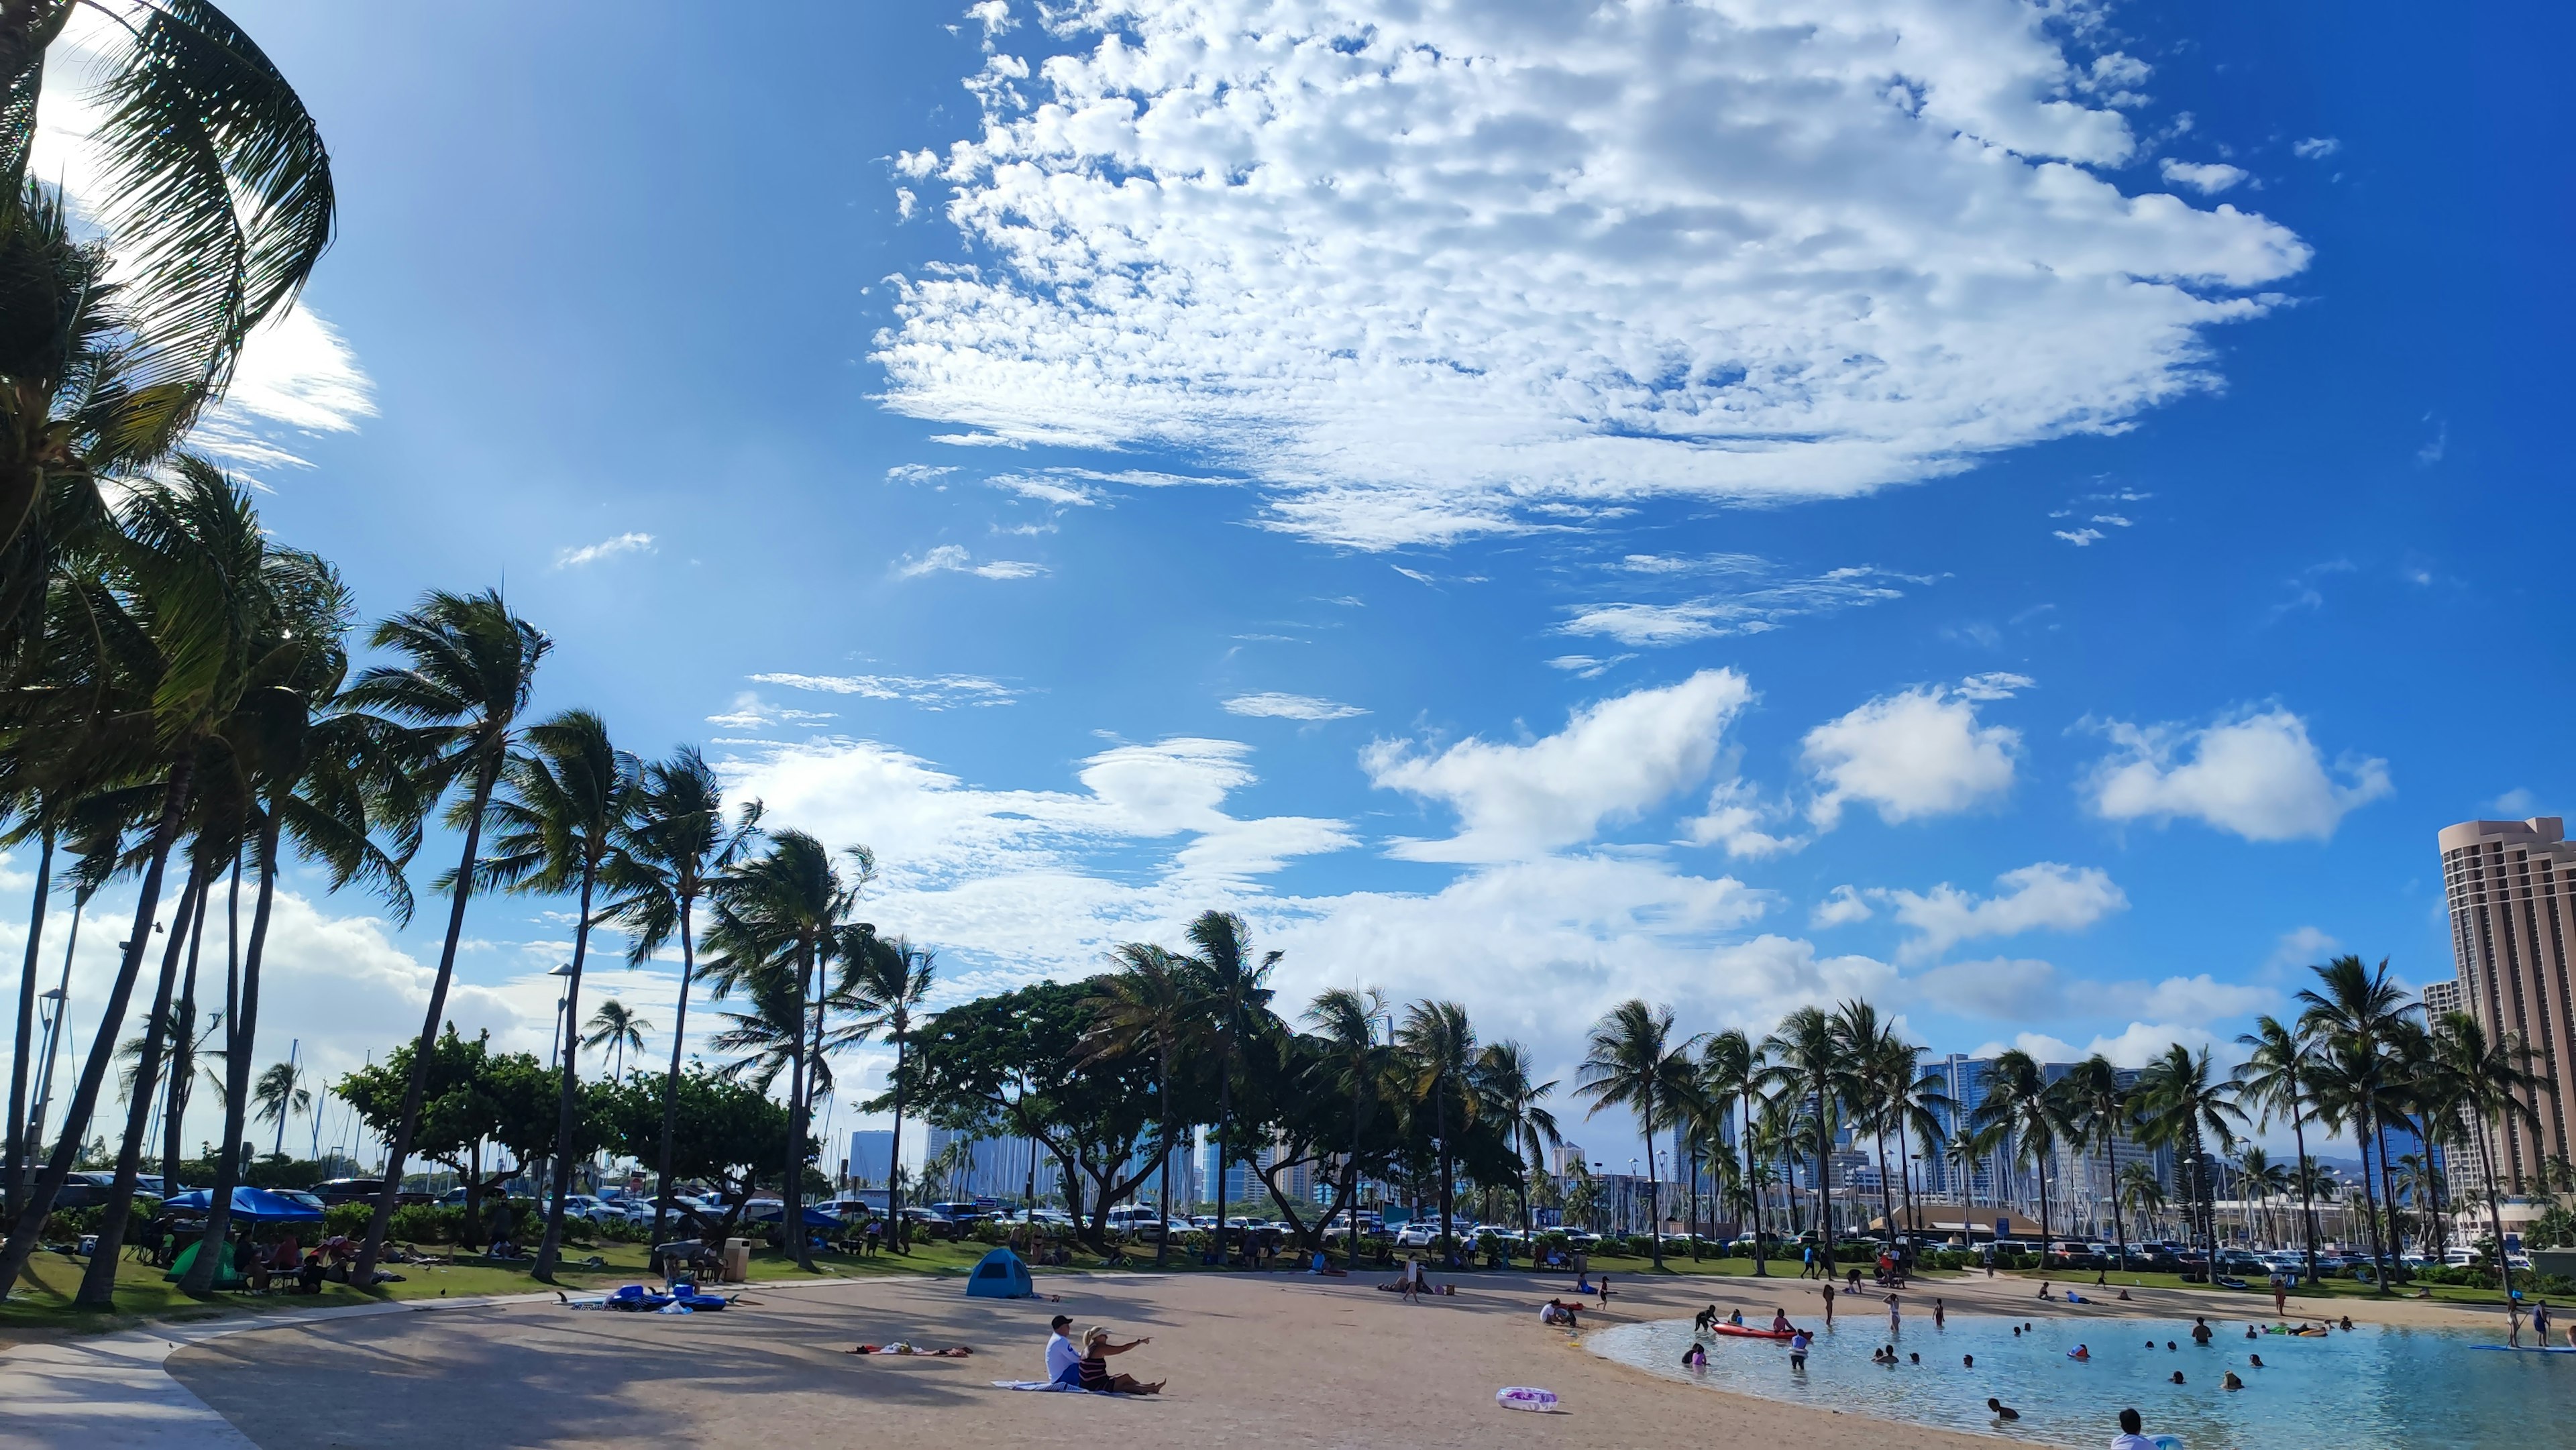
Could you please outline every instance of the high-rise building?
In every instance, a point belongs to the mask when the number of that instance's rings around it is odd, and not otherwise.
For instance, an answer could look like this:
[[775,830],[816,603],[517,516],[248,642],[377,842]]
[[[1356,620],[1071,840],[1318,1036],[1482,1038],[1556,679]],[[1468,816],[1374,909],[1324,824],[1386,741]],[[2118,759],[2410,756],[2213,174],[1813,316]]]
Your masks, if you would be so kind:
[[963,1142],[948,1170],[923,1184],[924,1192],[1000,1199],[1017,1202],[1024,1197],[1033,1177],[1041,1201],[1055,1194],[1059,1167],[1042,1145],[1025,1138],[977,1138],[962,1132],[932,1126],[927,1133],[922,1171],[927,1174],[931,1164],[941,1162],[944,1153]]
[[850,1136],[847,1173],[859,1186],[878,1189],[887,1187],[892,1165],[893,1133],[889,1130],[857,1130]]
[[2530,1192],[2545,1158],[2570,1156],[2571,1121],[2576,1119],[2576,1061],[2565,1060],[2576,1035],[2576,1003],[2571,1003],[2570,939],[2576,937],[2576,846],[2566,842],[2562,818],[2536,817],[2521,821],[2467,821],[2441,830],[2439,837],[2459,988],[2469,1011],[2494,1040],[2509,1033],[2532,1052],[2531,1070],[2549,1083],[2525,1095],[2538,1117],[2538,1128],[2509,1117],[2491,1131],[2496,1173],[2509,1192]]
[[2461,982],[2453,979],[2427,983],[2421,990],[2420,996],[2427,1020],[2434,1020],[2452,1012],[2467,1010]]

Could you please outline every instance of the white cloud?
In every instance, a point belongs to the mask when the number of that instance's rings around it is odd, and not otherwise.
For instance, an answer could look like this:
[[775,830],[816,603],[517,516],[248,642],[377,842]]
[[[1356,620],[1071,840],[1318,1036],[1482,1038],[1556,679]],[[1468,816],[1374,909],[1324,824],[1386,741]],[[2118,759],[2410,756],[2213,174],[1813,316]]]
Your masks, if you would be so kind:
[[2293,143],[2293,154],[2303,159],[2323,159],[2336,153],[2340,148],[2339,140],[2332,138],[2306,138]]
[[832,713],[808,711],[768,703],[754,692],[741,692],[724,712],[706,716],[708,723],[735,730],[759,730],[775,726],[806,727],[836,718]]
[[2011,727],[1980,725],[1976,705],[2011,693],[1998,681],[2018,676],[1976,676],[1968,690],[1920,687],[1872,700],[1841,717],[1810,730],[1802,741],[1802,761],[1824,788],[1809,807],[1809,817],[1824,830],[1835,826],[1847,801],[1868,802],[1890,824],[1969,810],[2010,790],[2021,735]]
[[2280,938],[2266,965],[2276,970],[2299,967],[2322,962],[2341,951],[2343,943],[2331,934],[2313,926],[2303,926],[2284,933]]
[[2302,718],[2278,706],[2195,729],[2174,725],[2139,726],[2115,721],[2104,728],[2119,751],[2097,765],[2083,788],[2087,804],[2096,814],[2113,821],[2196,819],[2254,842],[2329,838],[2346,814],[2394,790],[2384,760],[2345,754],[2330,771]]
[[1554,657],[1546,661],[1550,667],[1572,673],[1578,678],[1587,679],[1598,678],[1614,666],[1636,656],[1624,653],[1606,658],[1580,654],[1571,654]]
[[2010,698],[2020,691],[2035,688],[2035,681],[2029,677],[2015,673],[1996,671],[1967,676],[1953,691],[1960,699],[1983,702]]
[[1890,905],[1895,919],[1916,934],[1899,952],[1900,960],[1929,960],[1961,940],[2014,935],[2033,930],[2077,931],[2128,905],[2125,895],[2101,870],[2041,862],[2001,874],[1996,894],[1982,898],[1943,882],[1924,894],[1901,889],[1872,893]]
[[898,482],[924,482],[934,480],[958,471],[954,465],[901,464],[889,467],[885,473],[888,480]]
[[1736,576],[1744,582],[1678,603],[1611,602],[1574,606],[1560,633],[1609,637],[1632,647],[1671,645],[1700,639],[1765,632],[1782,626],[1787,620],[1902,598],[1894,583],[1930,583],[1926,577],[1896,574],[1866,566],[1839,568],[1811,578],[1771,580],[1775,568],[1763,560],[1737,555],[1702,562],[1632,555],[1621,565],[1627,572],[1660,575],[1708,573]]
[[597,543],[578,547],[568,547],[558,551],[554,565],[558,569],[580,567],[601,559],[628,553],[657,553],[654,535],[648,533],[631,531]]
[[793,673],[761,673],[749,677],[754,682],[802,690],[884,700],[900,700],[938,710],[961,704],[985,706],[1014,704],[1018,692],[982,676],[951,674],[923,677],[899,675],[813,675]]
[[2107,537],[2102,531],[2089,527],[2070,531],[2062,530],[2053,532],[2053,536],[2077,547],[2086,547]]
[[2191,163],[2166,157],[2161,164],[2161,173],[2167,182],[2192,189],[2204,195],[2213,195],[2223,192],[2249,180],[2249,173],[2237,167],[2221,163]]
[[1408,741],[1380,740],[1363,751],[1361,763],[1375,785],[1450,804],[1460,817],[1460,834],[1447,841],[1399,840],[1392,853],[1409,859],[1465,861],[1513,859],[1590,840],[1606,820],[1632,816],[1705,779],[1714,764],[1723,728],[1753,697],[1744,677],[1730,669],[1703,670],[1677,685],[1636,690],[1574,711],[1563,731],[1521,746],[1470,739],[1422,754]]
[[1245,716],[1281,718],[1312,722],[1343,719],[1368,714],[1366,709],[1316,697],[1279,692],[1265,692],[1238,696],[1226,700],[1223,707],[1230,713]]
[[1762,802],[1755,788],[1740,780],[1723,780],[1714,788],[1705,814],[1682,822],[1687,837],[1694,845],[1721,845],[1732,859],[1758,859],[1803,849],[1809,838],[1779,835],[1762,828],[1785,813]]
[[990,579],[1007,580],[1031,578],[1048,572],[1043,565],[1021,561],[995,560],[978,565],[974,563],[968,550],[958,544],[936,546],[917,558],[908,552],[897,563],[894,571],[899,578],[916,578],[938,572],[963,572]]
[[1838,886],[1812,909],[1809,922],[1814,928],[1823,929],[1869,920],[1874,913],[1867,900],[1855,887],[1846,884]]
[[1076,48],[1040,64],[996,53],[969,85],[984,107],[978,135],[898,159],[905,180],[945,180],[949,215],[987,262],[927,268],[899,281],[898,323],[877,349],[898,411],[963,424],[975,442],[1184,445],[1230,461],[1266,483],[1275,527],[1371,550],[1558,523],[1658,493],[1743,500],[1846,496],[1967,467],[1977,455],[2067,433],[2101,431],[2214,381],[2202,330],[2268,310],[2261,289],[2303,268],[2309,249],[2285,228],[2227,205],[2203,211],[2167,193],[2127,196],[2092,171],[2132,157],[2130,57],[2070,52],[2053,6],[2009,0],[1884,0],[1857,8],[1811,0],[1715,0],[1687,7],[1424,7],[1379,0],[1108,0],[1059,13],[1058,34]]
[[2525,819],[2537,814],[2538,798],[2530,789],[2516,786],[2506,791],[2487,803],[2486,808],[2497,812],[2503,819]]

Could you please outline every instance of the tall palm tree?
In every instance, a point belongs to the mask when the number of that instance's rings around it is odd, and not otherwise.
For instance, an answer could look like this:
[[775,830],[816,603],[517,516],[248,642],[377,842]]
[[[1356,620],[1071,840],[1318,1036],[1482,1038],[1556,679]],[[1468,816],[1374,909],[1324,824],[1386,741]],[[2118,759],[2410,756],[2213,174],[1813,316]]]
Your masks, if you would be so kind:
[[608,1046],[614,1054],[610,1081],[623,1081],[623,1057],[629,1048],[640,1054],[644,1046],[644,1034],[652,1029],[653,1023],[626,1007],[620,1000],[612,998],[601,1002],[587,1025],[587,1032],[581,1039],[581,1046],[593,1049]]
[[1731,1111],[1739,1116],[1742,1129],[1737,1139],[1744,1158],[1741,1181],[1749,1194],[1755,1241],[1754,1276],[1767,1278],[1767,1250],[1761,1191],[1770,1174],[1758,1171],[1753,1120],[1755,1104],[1760,1095],[1761,1056],[1741,1029],[1727,1029],[1711,1035],[1702,1046],[1696,1097],[1721,1119]]
[[681,746],[669,759],[647,764],[616,850],[602,868],[602,883],[613,895],[606,911],[628,934],[630,966],[642,964],[677,939],[683,964],[670,1062],[665,1079],[653,1242],[659,1242],[675,1204],[671,1168],[688,1013],[696,969],[696,906],[719,878],[755,844],[763,806],[756,800],[743,804],[730,828],[726,824],[720,783],[695,746]]
[[1347,1247],[1350,1268],[1358,1268],[1360,1249],[1360,1207],[1357,1187],[1361,1161],[1361,1142],[1386,1089],[1390,1049],[1377,1040],[1377,1022],[1388,1014],[1385,994],[1376,987],[1358,990],[1334,988],[1317,995],[1305,1014],[1327,1045],[1336,1086],[1351,1096],[1352,1147],[1344,1165],[1346,1198],[1350,1205],[1351,1223]]
[[313,1101],[312,1093],[303,1085],[305,1075],[297,1065],[282,1061],[273,1064],[254,1080],[251,1092],[255,1121],[276,1124],[281,1136],[288,1117],[310,1111]]
[[1454,1222],[1455,1142],[1450,1128],[1453,1108],[1463,1128],[1476,1106],[1463,1090],[1479,1045],[1465,1007],[1455,1002],[1426,1000],[1410,1004],[1397,1034],[1413,1102],[1431,1104],[1437,1148],[1438,1189],[1443,1239],[1455,1264]]
[[1914,1085],[1922,1049],[1904,1042],[1891,1028],[1881,1026],[1874,1007],[1863,1001],[1848,1002],[1836,1015],[1835,1028],[1852,1071],[1855,1095],[1852,1103],[1856,1127],[1866,1127],[1874,1137],[1878,1161],[1884,1242],[1892,1248],[1897,1238],[1886,1155],[1886,1133],[1892,1128],[1902,1129],[1898,1104]]
[[[2293,1028],[2268,1015],[2258,1016],[2254,1032],[2238,1036],[2238,1044],[2250,1050],[2247,1061],[2236,1070],[2240,1101],[2254,1108],[2258,1127],[2268,1127],[2276,1115],[2286,1115],[2293,1125],[2296,1160],[2303,1163],[2308,1159],[2303,1132],[2309,1112],[2309,1076],[2317,1050],[2313,1033],[2303,1028]],[[2301,1200],[2306,1282],[2319,1283],[2316,1217],[2311,1183],[2307,1175],[2293,1174]]]
[[2434,1098],[2447,1109],[2463,1114],[2473,1123],[2496,1249],[2500,1288],[2510,1300],[2511,1286],[2490,1136],[2517,1119],[2537,1134],[2541,1123],[2531,1100],[2539,1093],[2552,1090],[2555,1084],[2530,1070],[2533,1054],[2511,1033],[2498,1040],[2490,1039],[2474,1015],[2451,1011],[2435,1022],[2430,1076],[2435,1080]]
[[2119,1178],[2115,1182],[2115,1190],[2119,1203],[2140,1216],[2142,1232],[2151,1233],[2153,1216],[2162,1212],[2166,1204],[2165,1190],[2151,1163],[2137,1162],[2122,1170]]
[[1478,1103],[1477,1118],[1495,1126],[1510,1147],[1517,1168],[1515,1187],[1521,1206],[1525,1235],[1534,1235],[1534,1218],[1527,1188],[1533,1163],[1542,1171],[1547,1150],[1563,1141],[1552,1111],[1542,1105],[1557,1087],[1557,1081],[1535,1082],[1531,1056],[1520,1042],[1507,1040],[1485,1044],[1470,1074],[1471,1089]]
[[1675,1018],[1669,1007],[1652,1007],[1637,998],[1616,1005],[1595,1023],[1588,1036],[1586,1055],[1578,1068],[1577,1096],[1591,1101],[1588,1116],[1610,1107],[1625,1107],[1635,1112],[1644,1143],[1653,1267],[1663,1268],[1658,1174],[1654,1168],[1654,1132],[1673,1121],[1676,1109],[1695,1093],[1693,1054],[1701,1047],[1700,1037],[1674,1042]]
[[2352,1118],[2366,1163],[2375,1143],[2381,1163],[2377,1195],[2366,1178],[2364,1186],[2374,1237],[2374,1257],[2379,1293],[2389,1294],[2389,1247],[2381,1234],[2376,1203],[2390,1191],[2384,1129],[2391,1095],[2384,1058],[2396,1025],[2411,1010],[2404,991],[2391,979],[2385,958],[2374,972],[2357,955],[2345,954],[2313,969],[2320,986],[2299,992],[2303,1027],[2326,1039],[2332,1060],[2325,1075],[2333,1083],[2339,1114]]
[[[98,571],[48,592],[47,620],[86,633],[86,648],[67,652],[65,671],[11,702],[18,748],[44,758],[93,753],[115,760],[97,774],[131,781],[132,821],[151,818],[150,837],[137,856],[142,872],[135,921],[54,1153],[19,1211],[0,1261],[0,1297],[14,1286],[86,1136],[153,933],[167,862],[188,817],[201,761],[251,685],[259,619],[267,606],[266,543],[247,492],[205,461],[183,457],[163,476],[140,481],[126,494]],[[79,1302],[89,1308],[111,1304],[113,1261],[120,1246],[141,1146],[137,1120],[129,1113],[130,1153],[120,1152],[117,1178],[98,1227],[110,1269],[85,1281]],[[155,1069],[177,960],[167,953],[148,1022],[146,1065]],[[185,891],[174,921],[184,922],[194,897]]]
[[1122,969],[1105,980],[1102,992],[1087,1001],[1094,1021],[1081,1062],[1085,1063],[1133,1055],[1150,1055],[1156,1069],[1156,1110],[1160,1156],[1156,1267],[1165,1267],[1168,1263],[1170,1210],[1170,1165],[1180,1125],[1170,1096],[1176,1061],[1202,1025],[1190,970],[1179,957],[1156,944],[1126,942],[1111,953]]
[[[245,339],[265,320],[291,303],[332,237],[334,193],[327,149],[297,94],[251,38],[208,0],[11,0],[0,18],[0,206],[16,207],[26,179],[48,55],[83,8],[110,19],[79,39],[103,57],[103,118],[92,140],[101,153],[103,192],[93,200],[136,275],[124,305],[134,321],[129,390],[149,405],[128,426],[149,425],[144,449],[154,454],[172,447],[202,407],[221,394]],[[0,546],[14,539],[58,454],[43,445],[44,428],[0,428],[18,456],[0,458]]]
[[1854,1075],[1832,1016],[1811,1005],[1794,1010],[1765,1038],[1761,1048],[1766,1063],[1755,1079],[1767,1091],[1776,1091],[1782,1112],[1803,1117],[1814,1147],[1821,1263],[1833,1264],[1834,1238],[1831,1217],[1831,1150],[1839,1113],[1855,1093]]
[[870,1033],[894,1044],[897,1059],[889,1078],[893,1125],[889,1162],[889,1206],[892,1242],[900,1253],[905,1240],[900,1167],[908,1046],[917,1018],[935,983],[935,954],[927,949],[915,949],[903,938],[879,938],[870,927],[865,941],[843,955],[849,990],[859,1017],[853,1030]]
[[[2118,1070],[2107,1057],[2097,1052],[2078,1064],[2061,1083],[2061,1092],[2070,1109],[2071,1136],[2079,1147],[2099,1147],[2106,1155],[2106,1173],[2116,1192],[2120,1171],[2117,1156],[2118,1141],[2132,1131],[2134,1124],[2129,1095],[2119,1080]],[[2125,1226],[2115,1206],[2114,1221],[2120,1264],[2127,1265]]]
[[1998,1054],[1988,1069],[1988,1085],[1983,1098],[1968,1119],[1975,1130],[1999,1129],[2006,1134],[2018,1157],[2035,1165],[2038,1181],[2041,1236],[2041,1262],[2045,1266],[2051,1242],[2049,1182],[2049,1165],[2060,1137],[2074,1136],[2065,1096],[2052,1091],[2039,1062],[2023,1049],[2010,1049]]
[[2182,1153],[2190,1167],[2188,1210],[2202,1227],[2201,1238],[2215,1259],[2214,1188],[2209,1175],[2214,1155],[2234,1148],[2236,1129],[2247,1117],[2235,1101],[2235,1083],[2217,1076],[2207,1048],[2196,1056],[2177,1042],[2143,1071],[2134,1092],[2145,1140],[2172,1146]]
[[1249,943],[1249,927],[1240,915],[1209,910],[1193,920],[1186,931],[1196,951],[1194,960],[1207,979],[1207,1002],[1211,1015],[1210,1039],[1215,1050],[1220,1101],[1215,1126],[1217,1217],[1215,1252],[1219,1264],[1226,1262],[1226,1170],[1232,1081],[1246,1042],[1255,1038],[1270,1021],[1268,978],[1285,954],[1277,949],[1257,956]]
[[1891,1034],[1887,1095],[1883,1106],[1890,1125],[1900,1135],[1900,1167],[1910,1221],[1916,1234],[1922,1230],[1911,1181],[1911,1155],[1903,1152],[1907,1140],[1924,1145],[1927,1152],[1937,1152],[1960,1107],[1946,1092],[1947,1078],[1938,1071],[1915,1072],[1922,1049],[1895,1041]]
[[473,596],[433,591],[413,609],[380,623],[371,634],[371,646],[403,657],[403,664],[369,667],[345,695],[348,706],[395,721],[414,799],[423,810],[455,791],[446,824],[464,833],[460,868],[448,873],[450,913],[398,1123],[386,1148],[385,1180],[352,1272],[352,1283],[371,1284],[423,1108],[426,1079],[436,1048],[492,799],[516,746],[538,666],[553,644],[546,635],[511,611],[497,589]]
[[841,949],[856,893],[834,865],[831,852],[813,835],[789,829],[770,836],[767,850],[736,865],[720,881],[715,896],[716,921],[710,935],[709,979],[713,995],[721,998],[738,985],[779,994],[787,1008],[783,1020],[797,1025],[789,1034],[788,1148],[782,1198],[782,1227],[790,1255],[802,1267],[812,1269],[809,1238],[802,1228],[802,1177],[810,1114],[808,1070],[813,1064],[806,1023],[823,991],[817,975]]

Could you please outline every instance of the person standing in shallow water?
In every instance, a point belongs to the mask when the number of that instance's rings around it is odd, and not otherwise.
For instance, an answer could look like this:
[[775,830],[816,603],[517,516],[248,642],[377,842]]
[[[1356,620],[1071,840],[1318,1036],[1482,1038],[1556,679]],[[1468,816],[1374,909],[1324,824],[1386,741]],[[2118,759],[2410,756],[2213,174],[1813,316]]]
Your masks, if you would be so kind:
[[1829,1277],[1823,1284],[1821,1290],[1825,1323],[1829,1329],[1834,1326],[1834,1305],[1837,1290]]

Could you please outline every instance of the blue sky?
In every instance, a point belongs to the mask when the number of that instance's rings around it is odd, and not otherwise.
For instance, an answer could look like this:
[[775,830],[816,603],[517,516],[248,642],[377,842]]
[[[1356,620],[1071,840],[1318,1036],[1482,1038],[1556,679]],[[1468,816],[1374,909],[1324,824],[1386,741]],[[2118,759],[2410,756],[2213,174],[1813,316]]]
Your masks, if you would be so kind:
[[[724,29],[677,5],[360,7],[244,1],[232,8],[299,84],[335,151],[342,228],[294,326],[256,352],[222,440],[265,486],[270,527],[341,562],[372,615],[436,588],[499,584],[557,640],[540,704],[593,706],[640,752],[697,739],[781,820],[879,851],[874,917],[935,946],[956,993],[1091,969],[1103,948],[1226,906],[1286,950],[1285,996],[1351,982],[1456,998],[1569,1077],[1583,1023],[1620,996],[1672,1002],[1690,1027],[1765,1027],[1789,1006],[1865,992],[1938,1051],[2028,1040],[2052,1053],[2230,1040],[2331,950],[2388,956],[2409,981],[2450,975],[2433,832],[2451,821],[2564,807],[2569,631],[2551,585],[2565,549],[2566,106],[2540,68],[2567,22],[2530,6],[2461,18],[2383,6],[1708,3],[1559,16],[1551,5],[1082,6],[1051,31],[1031,5],[774,7]],[[342,1066],[412,1030],[435,935],[372,923],[368,901],[312,897],[288,912],[268,1031]],[[563,903],[478,905],[457,1016],[542,1051]],[[610,969],[592,980],[667,1024],[668,974]]]

